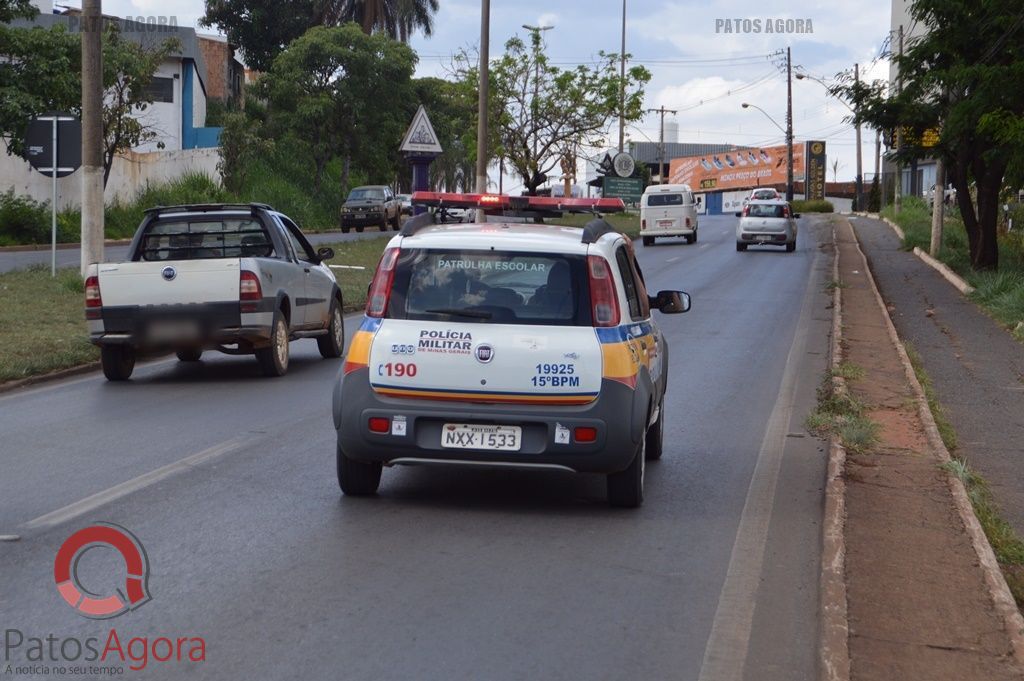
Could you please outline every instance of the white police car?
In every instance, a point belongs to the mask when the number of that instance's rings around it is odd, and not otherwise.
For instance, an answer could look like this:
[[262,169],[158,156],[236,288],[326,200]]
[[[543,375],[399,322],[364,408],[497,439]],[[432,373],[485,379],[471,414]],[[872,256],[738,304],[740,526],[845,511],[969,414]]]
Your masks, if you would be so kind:
[[[597,216],[584,229],[525,223],[435,224],[430,213],[412,219],[387,246],[371,284],[364,321],[352,341],[334,397],[333,412],[337,434],[337,472],[341,491],[352,496],[376,493],[383,465],[450,464],[605,473],[610,504],[631,507],[642,504],[645,460],[661,457],[668,347],[650,312],[681,313],[689,310],[690,296],[680,291],[663,291],[649,298],[630,241]],[[514,209],[558,215],[567,210],[622,210],[622,201],[417,193],[413,202],[435,206],[480,207],[492,212]]]

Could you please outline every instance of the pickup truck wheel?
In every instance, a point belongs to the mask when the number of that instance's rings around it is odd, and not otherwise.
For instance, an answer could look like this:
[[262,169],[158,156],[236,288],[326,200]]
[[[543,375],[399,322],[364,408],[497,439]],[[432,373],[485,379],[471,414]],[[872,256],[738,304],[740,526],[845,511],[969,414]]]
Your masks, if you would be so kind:
[[357,225],[356,228],[355,227],[357,233],[363,233],[364,228],[363,225]]
[[341,230],[343,234],[347,234],[349,233],[351,228],[343,226],[341,229]]
[[379,227],[379,231],[384,232],[388,230],[389,226],[389,219],[385,216],[381,222],[378,226]]
[[379,487],[382,471],[382,463],[366,463],[353,460],[346,455],[339,444],[336,449],[337,463],[337,476],[340,489],[347,496],[366,496],[375,494]]
[[180,350],[175,353],[180,362],[196,362],[200,361],[203,351],[200,349],[189,349],[187,350]]
[[663,451],[664,423],[664,397],[659,407],[659,414],[655,423],[651,425],[646,434],[646,458],[648,461],[661,459]]
[[641,437],[640,443],[629,466],[623,471],[607,475],[607,495],[609,504],[614,507],[629,508],[636,508],[642,505],[643,501],[644,481],[646,454],[646,437]]
[[395,216],[391,226],[396,231],[400,230],[401,222],[401,212],[395,214]]
[[272,326],[270,344],[265,347],[256,350],[255,354],[265,376],[270,377],[281,377],[287,372],[289,363],[289,334],[287,322],[279,310],[274,317],[274,321]]
[[119,345],[101,346],[101,363],[104,375],[110,381],[124,381],[129,379],[133,371],[135,363],[135,350],[129,346]]
[[331,306],[328,329],[328,334],[316,337],[319,351],[323,358],[328,359],[332,359],[341,357],[344,347],[344,325],[340,308],[336,299]]

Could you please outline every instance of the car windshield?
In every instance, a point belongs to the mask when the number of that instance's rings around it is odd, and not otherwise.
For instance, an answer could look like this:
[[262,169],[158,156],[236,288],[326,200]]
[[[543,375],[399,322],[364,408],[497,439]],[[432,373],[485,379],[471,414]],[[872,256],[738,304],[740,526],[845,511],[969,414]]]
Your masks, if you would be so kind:
[[403,249],[397,263],[388,312],[388,318],[417,320],[536,325],[590,326],[589,287],[584,256],[522,252]]
[[782,218],[786,217],[785,205],[780,204],[749,204],[748,217],[775,218]]
[[654,207],[657,206],[668,206],[683,205],[683,199],[682,194],[653,194],[648,197],[648,206]]
[[204,217],[197,219],[163,220],[152,223],[143,236],[139,255],[142,260],[149,261],[251,257],[269,257],[273,251],[271,240],[260,222],[252,218],[233,218],[219,219]]
[[378,200],[382,201],[384,198],[384,194],[383,190],[374,188],[358,188],[351,191],[348,197],[348,201],[374,200]]

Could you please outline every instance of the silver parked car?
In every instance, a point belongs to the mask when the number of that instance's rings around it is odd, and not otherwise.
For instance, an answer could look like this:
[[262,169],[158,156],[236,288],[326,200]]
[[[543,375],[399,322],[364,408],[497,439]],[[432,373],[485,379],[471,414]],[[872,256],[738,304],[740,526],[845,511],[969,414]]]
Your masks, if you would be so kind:
[[736,251],[745,251],[749,245],[770,245],[785,246],[787,252],[795,251],[798,230],[796,220],[801,216],[793,212],[792,208],[787,201],[777,200],[752,200],[747,203],[742,212],[735,213],[740,219],[736,229]]

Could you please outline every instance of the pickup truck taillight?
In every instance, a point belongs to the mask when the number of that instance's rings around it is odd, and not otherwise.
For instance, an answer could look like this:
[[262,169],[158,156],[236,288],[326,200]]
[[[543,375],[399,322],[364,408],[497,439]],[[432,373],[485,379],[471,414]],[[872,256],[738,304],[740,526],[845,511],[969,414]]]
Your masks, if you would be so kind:
[[589,255],[587,260],[589,276],[593,321],[594,327],[613,327],[619,325],[619,310],[617,293],[609,265],[606,259],[597,255]]
[[365,314],[369,317],[382,318],[386,312],[394,277],[399,249],[392,248],[385,250],[369,288],[366,310]]
[[102,301],[98,276],[91,276],[86,279],[85,286],[85,295],[86,319],[99,319],[99,310],[102,306]]
[[241,312],[257,312],[259,303],[262,299],[262,292],[260,282],[258,277],[254,272],[243,270],[240,273],[239,295]]

